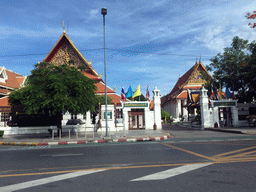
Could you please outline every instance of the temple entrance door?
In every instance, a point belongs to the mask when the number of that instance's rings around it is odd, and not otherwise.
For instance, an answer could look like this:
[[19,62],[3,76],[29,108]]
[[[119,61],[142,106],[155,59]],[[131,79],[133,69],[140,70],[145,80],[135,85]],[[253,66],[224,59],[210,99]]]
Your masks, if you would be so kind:
[[220,127],[222,127],[229,126],[227,127],[233,126],[232,123],[232,117],[231,108],[229,107],[225,108],[219,108],[219,121]]
[[130,111],[132,112],[128,112],[129,120],[129,130],[132,130],[145,129],[145,121],[144,112],[136,112]]

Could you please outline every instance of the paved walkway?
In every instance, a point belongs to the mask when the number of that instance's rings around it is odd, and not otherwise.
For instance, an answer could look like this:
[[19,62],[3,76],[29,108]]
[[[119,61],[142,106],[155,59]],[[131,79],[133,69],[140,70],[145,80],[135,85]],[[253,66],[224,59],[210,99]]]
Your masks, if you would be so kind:
[[[175,125],[163,125],[163,130],[134,130],[115,132],[110,132],[109,137],[105,137],[105,133],[92,133],[87,132],[85,136],[85,132],[77,133],[73,133],[69,135],[69,133],[63,133],[62,138],[55,135],[53,139],[50,134],[29,134],[13,135],[3,136],[0,140],[0,145],[16,145],[29,146],[52,145],[60,145],[79,144],[94,143],[127,142],[134,142],[153,141],[169,139],[173,138],[194,137],[198,136],[198,137],[206,135],[205,131],[216,132],[222,132],[231,133],[252,135],[256,135],[256,127],[240,127],[232,128],[234,127],[214,128],[210,128],[202,129],[199,127],[193,127],[189,126],[183,127]],[[189,130],[192,132],[184,134],[184,130]]]

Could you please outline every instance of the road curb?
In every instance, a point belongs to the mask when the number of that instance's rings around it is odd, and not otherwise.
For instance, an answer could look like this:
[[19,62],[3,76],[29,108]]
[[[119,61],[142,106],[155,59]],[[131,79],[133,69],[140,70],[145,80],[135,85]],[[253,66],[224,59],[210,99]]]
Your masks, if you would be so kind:
[[234,130],[229,130],[214,128],[206,128],[203,130],[207,130],[219,132],[226,132],[230,133],[243,134],[247,134],[243,132],[244,131]]
[[14,141],[6,142],[0,142],[0,145],[4,145],[19,146],[44,146],[61,145],[65,145],[80,144],[99,143],[114,143],[133,142],[142,142],[166,140],[170,138],[170,134],[168,135],[157,137],[147,137],[131,138],[113,139],[109,139],[103,140],[105,139],[96,140],[84,141],[86,140],[74,141],[65,141],[47,142],[22,142],[24,141],[18,142],[12,142]]

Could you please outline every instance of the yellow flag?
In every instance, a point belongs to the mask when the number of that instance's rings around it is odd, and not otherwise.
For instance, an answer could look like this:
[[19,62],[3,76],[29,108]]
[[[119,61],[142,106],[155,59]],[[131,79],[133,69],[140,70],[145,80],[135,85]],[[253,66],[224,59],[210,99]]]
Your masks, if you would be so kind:
[[140,83],[133,95],[132,98],[136,97],[141,95],[140,87]]

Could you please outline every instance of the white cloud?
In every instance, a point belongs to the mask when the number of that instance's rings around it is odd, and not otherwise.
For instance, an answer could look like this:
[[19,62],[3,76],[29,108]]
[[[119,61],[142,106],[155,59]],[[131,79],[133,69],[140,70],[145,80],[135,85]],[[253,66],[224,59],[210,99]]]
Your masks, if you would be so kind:
[[91,11],[90,9],[89,16],[90,14],[89,19],[93,19],[97,17],[98,17],[99,9],[92,9]]

